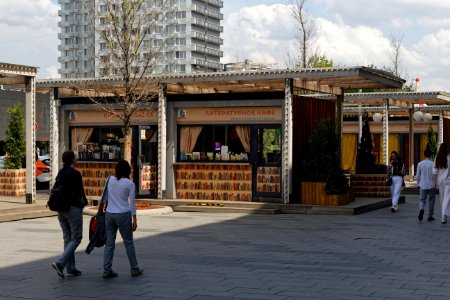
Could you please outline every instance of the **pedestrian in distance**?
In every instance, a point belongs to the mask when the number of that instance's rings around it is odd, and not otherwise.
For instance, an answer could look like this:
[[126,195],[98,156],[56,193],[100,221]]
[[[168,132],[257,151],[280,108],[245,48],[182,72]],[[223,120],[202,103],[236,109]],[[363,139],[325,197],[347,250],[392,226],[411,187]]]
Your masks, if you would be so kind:
[[400,195],[402,184],[403,186],[403,176],[406,176],[407,171],[397,151],[392,151],[390,157],[390,162],[387,168],[388,179],[391,183],[390,185],[390,189],[392,201],[391,212],[398,212],[398,203]]
[[441,143],[435,160],[435,167],[434,172],[437,183],[439,190],[439,194],[441,205],[441,224],[447,224],[448,209],[450,197],[450,181],[449,174],[450,156],[448,152],[448,143]]
[[115,175],[110,177],[107,186],[107,201],[105,225],[106,233],[106,242],[104,251],[103,274],[103,278],[112,278],[117,276],[118,274],[112,270],[112,266],[115,247],[115,242],[118,229],[119,230],[125,247],[129,262],[131,276],[138,276],[142,274],[143,270],[139,265],[136,256],[133,238],[133,233],[137,228],[137,223],[135,199],[135,183],[129,179],[131,171],[131,168],[128,162],[124,160],[120,160],[117,164],[115,170]]
[[56,179],[56,184],[62,184],[63,188],[64,201],[71,204],[67,211],[58,212],[58,220],[62,229],[64,244],[64,250],[62,254],[52,265],[59,277],[64,278],[64,268],[69,276],[78,276],[82,273],[76,268],[75,257],[75,252],[82,239],[83,221],[83,215],[82,213],[83,207],[87,205],[87,201],[84,190],[81,173],[74,168],[76,162],[76,158],[73,151],[65,151],[62,156],[63,166],[58,173]]
[[435,177],[433,174],[434,168],[434,163],[431,159],[432,153],[430,149],[426,148],[424,152],[425,159],[418,163],[416,176],[417,184],[420,189],[419,206],[419,211],[418,220],[422,222],[423,218],[424,212],[427,199],[428,197],[428,221],[434,221],[435,219],[433,216],[434,213],[435,195],[436,184]]

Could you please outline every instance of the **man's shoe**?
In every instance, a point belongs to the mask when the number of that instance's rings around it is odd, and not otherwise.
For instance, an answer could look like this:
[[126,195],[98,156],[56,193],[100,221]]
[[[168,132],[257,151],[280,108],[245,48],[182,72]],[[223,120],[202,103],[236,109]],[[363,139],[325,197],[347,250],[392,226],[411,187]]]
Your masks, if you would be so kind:
[[111,271],[104,272],[103,274],[103,278],[113,278],[118,276],[118,274],[111,270]]
[[137,268],[139,269],[132,269],[131,272],[131,276],[136,277],[134,276],[139,276],[143,274],[143,269],[141,268]]
[[421,221],[423,220],[424,211],[422,208],[419,213],[418,220]]
[[79,270],[76,269],[72,271],[67,271],[68,276],[73,276],[71,277],[78,276],[79,276],[83,273]]
[[395,206],[391,206],[391,211],[392,213],[396,212]]
[[54,268],[60,278],[65,278],[63,271],[63,267],[59,265],[55,262],[52,263],[53,270]]
[[429,216],[427,220],[428,221],[433,221],[436,219],[434,217],[430,216]]

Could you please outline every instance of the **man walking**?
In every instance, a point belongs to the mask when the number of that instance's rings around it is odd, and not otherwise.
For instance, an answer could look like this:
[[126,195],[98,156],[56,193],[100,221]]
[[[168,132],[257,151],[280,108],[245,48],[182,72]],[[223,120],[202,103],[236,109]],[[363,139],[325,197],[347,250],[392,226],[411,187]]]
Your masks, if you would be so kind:
[[433,162],[431,159],[432,153],[430,149],[426,148],[424,152],[425,159],[420,162],[417,167],[417,174],[416,178],[417,180],[417,184],[420,189],[419,207],[419,211],[418,220],[422,222],[427,198],[428,197],[429,204],[428,215],[428,221],[432,221],[436,219],[433,216],[434,212],[435,196],[435,191],[436,183],[433,174]]

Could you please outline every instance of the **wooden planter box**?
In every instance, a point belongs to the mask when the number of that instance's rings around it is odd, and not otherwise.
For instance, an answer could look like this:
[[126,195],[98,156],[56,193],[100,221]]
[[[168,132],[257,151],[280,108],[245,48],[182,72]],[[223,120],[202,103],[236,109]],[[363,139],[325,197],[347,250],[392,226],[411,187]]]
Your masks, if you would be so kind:
[[0,169],[0,196],[26,196],[26,169]]
[[301,182],[301,204],[317,205],[326,206],[337,206],[349,204],[350,202],[354,201],[354,194],[350,191],[345,194],[333,195],[329,195],[325,193],[326,182]]
[[351,174],[350,179],[351,189],[354,193],[356,197],[391,197],[390,192],[390,187],[385,185],[386,180],[388,175],[384,174]]

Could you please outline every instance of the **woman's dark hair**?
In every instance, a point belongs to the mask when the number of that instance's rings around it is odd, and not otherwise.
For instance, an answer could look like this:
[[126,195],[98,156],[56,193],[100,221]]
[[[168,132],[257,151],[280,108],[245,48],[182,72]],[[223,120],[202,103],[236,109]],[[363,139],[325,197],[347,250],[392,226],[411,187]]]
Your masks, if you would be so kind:
[[390,162],[392,162],[392,154],[395,154],[398,162],[400,163],[402,162],[401,158],[398,153],[397,151],[392,151],[390,155]]
[[438,169],[444,169],[448,167],[447,159],[448,151],[448,147],[447,143],[441,143],[436,157],[435,163],[435,167]]
[[65,151],[62,155],[62,159],[63,165],[67,167],[68,166],[72,165],[72,164],[75,160],[75,156],[74,152],[69,150],[70,151]]
[[119,180],[122,178],[130,178],[131,168],[127,160],[119,160],[116,165],[115,172],[115,177]]

